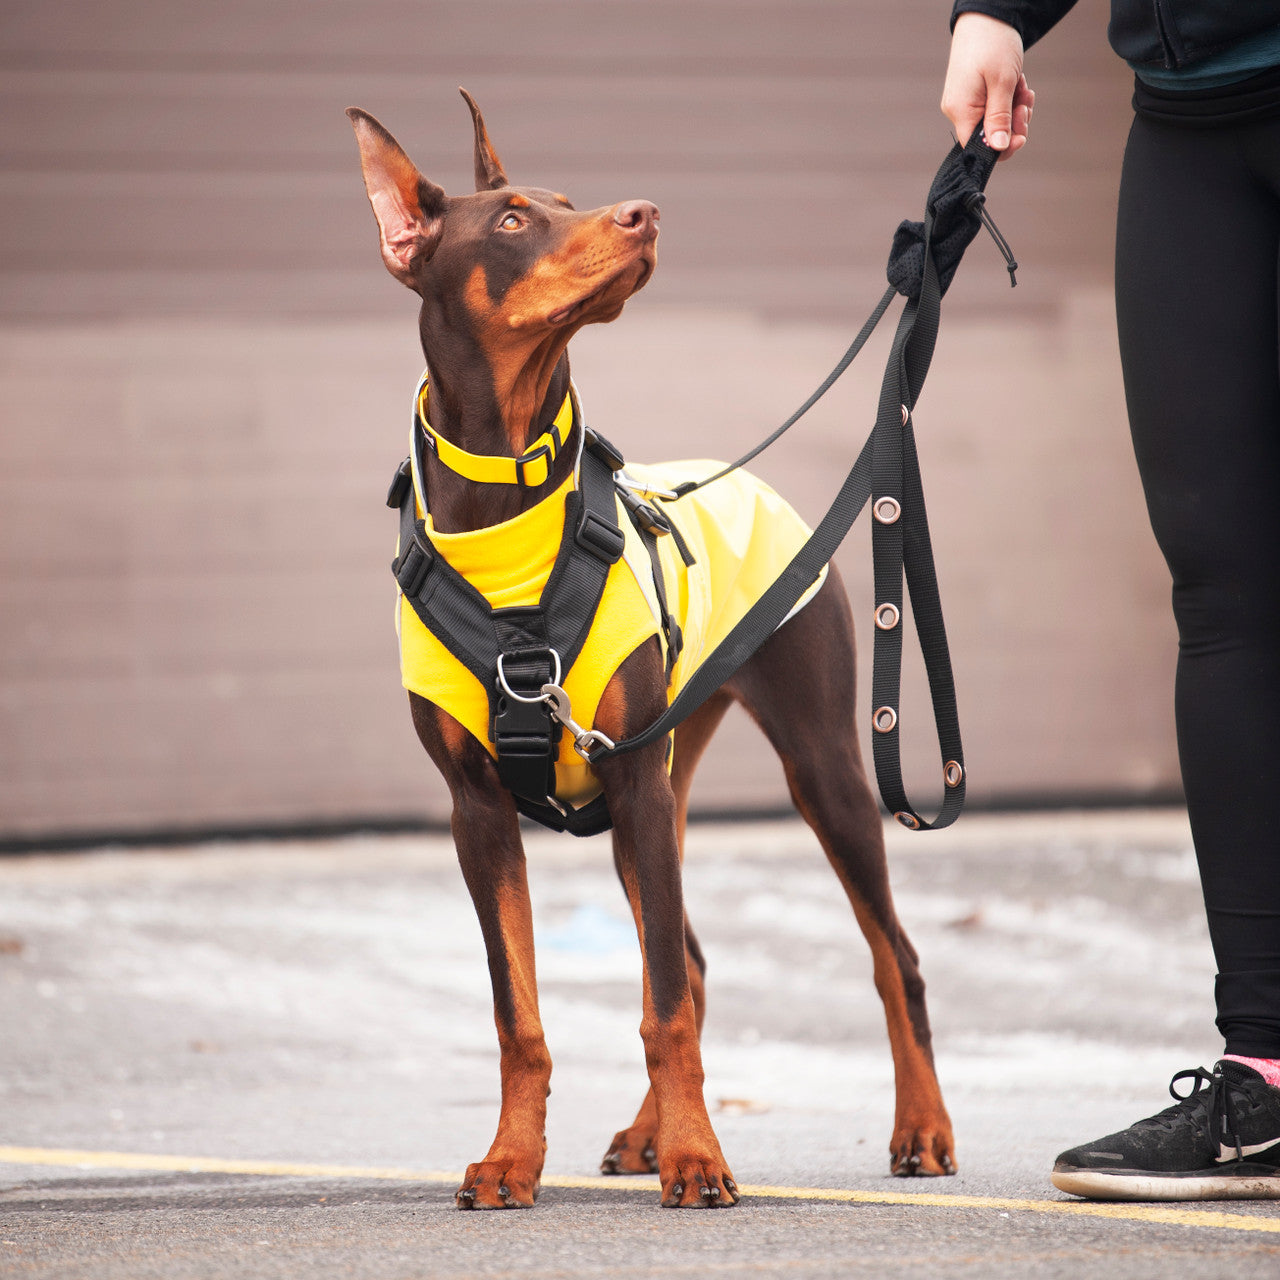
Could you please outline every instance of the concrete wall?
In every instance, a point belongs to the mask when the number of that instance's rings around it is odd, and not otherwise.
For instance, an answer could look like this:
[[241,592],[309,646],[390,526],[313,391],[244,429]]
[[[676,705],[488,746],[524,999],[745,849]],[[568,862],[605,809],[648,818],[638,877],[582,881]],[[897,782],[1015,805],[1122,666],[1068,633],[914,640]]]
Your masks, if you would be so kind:
[[[645,195],[663,208],[660,272],[619,323],[580,335],[571,354],[590,418],[636,457],[736,454],[783,418],[828,370],[878,294],[892,228],[914,215],[950,137],[936,108],[947,47],[946,5],[938,0],[695,0],[627,6],[607,0],[282,5],[231,0],[213,8],[79,0],[58,6],[8,5],[0,25],[0,837],[444,815],[446,798],[408,728],[391,633],[393,516],[381,505],[387,477],[404,451],[409,396],[419,368],[412,298],[383,272],[343,106],[373,110],[447,190],[469,189],[471,140],[458,83],[477,94],[511,177],[568,191],[580,208]],[[1014,293],[989,240],[976,242],[945,304],[943,336],[917,419],[975,800],[1058,795],[1150,796],[1177,785],[1169,711],[1173,644],[1164,571],[1146,528],[1125,426],[1109,292],[1114,194],[1127,113],[1128,77],[1105,48],[1103,0],[1084,0],[1030,59],[1038,100],[1032,149],[994,177],[989,204],[1023,264]],[[883,343],[759,469],[816,519],[871,424]],[[722,810],[784,803],[781,776],[755,732],[737,723],[705,766],[699,804]],[[920,673],[911,673],[903,714],[913,776],[930,789],[938,773]],[[866,517],[839,556],[861,620],[870,618]]]

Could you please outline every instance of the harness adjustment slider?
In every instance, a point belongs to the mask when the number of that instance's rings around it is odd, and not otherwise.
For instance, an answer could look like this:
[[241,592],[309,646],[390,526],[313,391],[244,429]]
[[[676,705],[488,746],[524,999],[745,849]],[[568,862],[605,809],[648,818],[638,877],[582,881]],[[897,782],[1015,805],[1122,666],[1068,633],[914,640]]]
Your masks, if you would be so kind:
[[607,564],[613,565],[621,558],[625,544],[624,534],[616,525],[589,509],[585,509],[574,535],[576,543],[592,553]]
[[424,522],[418,521],[415,526],[412,539],[392,563],[392,570],[401,591],[411,599],[416,597],[424,584],[434,559],[434,553],[426,536]]

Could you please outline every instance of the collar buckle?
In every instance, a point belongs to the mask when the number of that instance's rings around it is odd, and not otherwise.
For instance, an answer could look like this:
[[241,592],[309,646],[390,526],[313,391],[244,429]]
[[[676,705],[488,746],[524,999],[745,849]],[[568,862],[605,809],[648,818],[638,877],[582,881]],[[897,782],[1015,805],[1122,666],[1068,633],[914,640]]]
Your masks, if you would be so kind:
[[[551,465],[555,454],[549,442],[514,459],[516,483],[523,488],[535,488],[547,482],[551,473]],[[526,475],[526,468],[531,464],[540,461],[545,461],[544,473],[540,479],[532,482]]]

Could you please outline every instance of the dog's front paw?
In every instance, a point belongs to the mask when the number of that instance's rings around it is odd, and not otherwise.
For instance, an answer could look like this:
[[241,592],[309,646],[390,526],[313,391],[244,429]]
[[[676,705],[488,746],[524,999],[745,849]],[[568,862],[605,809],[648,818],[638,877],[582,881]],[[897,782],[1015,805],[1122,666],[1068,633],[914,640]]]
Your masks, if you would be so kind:
[[653,1135],[641,1133],[634,1128],[618,1132],[601,1163],[601,1172],[605,1174],[638,1174],[658,1172],[658,1165],[653,1144]]
[[957,1171],[952,1134],[949,1125],[896,1130],[891,1145],[891,1173],[898,1177],[954,1175]]
[[470,1165],[455,1197],[459,1209],[497,1209],[532,1208],[540,1189],[540,1169],[523,1168],[515,1162],[487,1161]]
[[669,1162],[663,1160],[661,1205],[667,1208],[728,1208],[737,1203],[740,1197],[732,1175],[720,1160],[688,1157]]

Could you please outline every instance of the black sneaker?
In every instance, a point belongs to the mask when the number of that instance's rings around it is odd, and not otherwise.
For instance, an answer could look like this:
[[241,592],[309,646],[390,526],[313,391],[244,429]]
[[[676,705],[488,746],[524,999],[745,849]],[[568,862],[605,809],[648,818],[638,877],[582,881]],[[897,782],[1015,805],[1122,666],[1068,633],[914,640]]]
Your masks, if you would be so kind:
[[[1171,1079],[1170,1092],[1177,1104],[1122,1131],[1060,1154],[1051,1178],[1057,1189],[1083,1197],[1108,1200],[1280,1199],[1280,1089],[1269,1086],[1256,1071],[1238,1062],[1218,1061],[1212,1073],[1199,1068],[1179,1072]],[[1181,1095],[1174,1086],[1188,1078],[1194,1081],[1190,1093]]]

